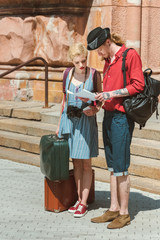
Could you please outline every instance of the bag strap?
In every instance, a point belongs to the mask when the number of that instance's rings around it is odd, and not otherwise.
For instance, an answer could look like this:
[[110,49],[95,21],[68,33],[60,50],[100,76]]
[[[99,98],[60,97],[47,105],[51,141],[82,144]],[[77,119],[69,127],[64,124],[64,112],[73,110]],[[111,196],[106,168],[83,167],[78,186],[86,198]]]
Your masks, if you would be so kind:
[[133,48],[129,48],[125,50],[122,55],[123,56],[122,61],[122,68],[123,76],[124,84],[124,88],[125,88],[127,84],[126,77],[126,71],[125,62],[127,54],[130,49],[134,49]]
[[66,81],[69,71],[73,68],[70,67],[66,69],[63,76],[63,93],[66,94],[65,88],[66,86]]
[[[147,73],[149,77],[150,76],[152,75],[152,69],[150,68],[148,68],[144,70],[144,73]],[[148,73],[146,72],[151,71]]]
[[[93,85],[93,92],[98,92],[97,85],[97,70],[93,68],[91,68],[92,73]],[[99,101],[97,99],[96,101],[92,101],[92,105],[95,106],[96,106]]]
[[92,68],[91,69],[92,73],[93,85],[93,91],[96,92],[97,92],[97,73],[96,69]]
[[[74,74],[75,68],[73,68],[70,80],[68,86],[68,90],[69,90],[72,79]],[[69,93],[67,93],[67,105],[68,107],[68,103]],[[66,94],[66,93],[65,92],[65,94]]]

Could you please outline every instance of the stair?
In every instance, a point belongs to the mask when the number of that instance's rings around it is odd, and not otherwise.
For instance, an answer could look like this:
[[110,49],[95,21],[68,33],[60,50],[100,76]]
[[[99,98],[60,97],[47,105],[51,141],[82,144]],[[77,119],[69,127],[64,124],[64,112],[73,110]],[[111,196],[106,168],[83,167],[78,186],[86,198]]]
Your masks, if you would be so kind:
[[55,133],[57,127],[58,126],[54,124],[50,124],[34,121],[26,120],[22,119],[10,118],[1,118],[0,121],[0,130],[5,131],[18,133],[26,135],[34,136],[38,136],[40,137],[46,134],[51,134],[52,132]]
[[[53,104],[47,109],[43,108],[43,104],[38,102],[9,102],[5,101],[0,103],[0,158],[7,159],[23,163],[32,164],[36,166],[40,166],[39,155],[39,144],[41,136],[53,133],[55,133],[59,117],[60,104]],[[156,120],[154,114],[151,119],[147,123],[145,129],[139,130],[139,125],[136,125],[131,146],[131,163],[129,171],[131,175],[131,186],[143,190],[154,193],[160,194],[160,143],[160,119]],[[104,153],[101,128],[102,130],[102,124],[103,112],[101,111],[97,117],[99,129],[99,156],[92,159],[92,165],[96,172],[96,179],[102,181],[109,182],[109,172],[106,171],[107,167]]]
[[33,165],[38,167],[40,166],[40,162],[39,155],[37,154],[29,153],[24,151],[20,151],[16,149],[4,147],[0,146],[0,158],[2,159],[6,159],[21,163]]

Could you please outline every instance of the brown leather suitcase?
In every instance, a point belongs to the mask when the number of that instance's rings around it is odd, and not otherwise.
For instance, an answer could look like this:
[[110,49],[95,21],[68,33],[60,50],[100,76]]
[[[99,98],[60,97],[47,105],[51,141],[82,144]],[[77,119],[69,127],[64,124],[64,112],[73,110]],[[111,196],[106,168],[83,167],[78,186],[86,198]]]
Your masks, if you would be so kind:
[[[59,212],[66,210],[71,206],[73,206],[77,200],[77,195],[76,186],[73,173],[73,170],[69,170],[69,179],[60,181],[50,181],[46,176],[44,180],[45,204],[45,209],[46,211]],[[92,179],[92,183],[88,199],[88,203],[90,203],[94,202],[95,198],[95,183],[94,185],[95,177],[94,170],[92,170],[92,175],[93,173]]]

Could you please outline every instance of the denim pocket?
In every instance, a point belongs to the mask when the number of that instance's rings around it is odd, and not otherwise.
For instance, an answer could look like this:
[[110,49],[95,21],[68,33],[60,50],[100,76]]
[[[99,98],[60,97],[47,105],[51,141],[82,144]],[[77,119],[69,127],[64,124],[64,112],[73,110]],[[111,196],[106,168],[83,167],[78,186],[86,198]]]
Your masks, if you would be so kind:
[[119,127],[128,125],[128,123],[127,119],[126,114],[120,113],[115,113],[112,120],[112,123],[119,126]]

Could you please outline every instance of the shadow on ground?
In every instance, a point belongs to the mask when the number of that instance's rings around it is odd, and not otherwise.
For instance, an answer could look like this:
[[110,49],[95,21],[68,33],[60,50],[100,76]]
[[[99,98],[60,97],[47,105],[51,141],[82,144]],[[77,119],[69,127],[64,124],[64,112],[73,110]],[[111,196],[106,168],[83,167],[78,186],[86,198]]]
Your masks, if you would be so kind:
[[[160,199],[156,199],[149,197],[148,197],[146,192],[142,193],[136,192],[132,192],[131,190],[130,194],[129,207],[129,211],[132,221],[138,213],[144,211],[148,211],[155,210],[160,208]],[[95,210],[101,208],[103,209],[104,207],[104,211],[108,209],[110,205],[110,192],[108,191],[95,191],[95,202],[90,205],[89,209],[91,210]],[[100,211],[100,215],[102,212],[103,211]]]

